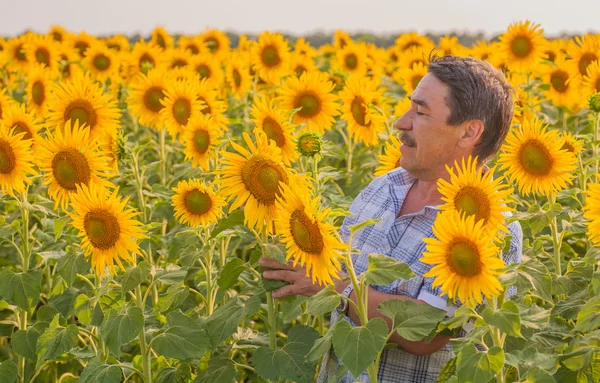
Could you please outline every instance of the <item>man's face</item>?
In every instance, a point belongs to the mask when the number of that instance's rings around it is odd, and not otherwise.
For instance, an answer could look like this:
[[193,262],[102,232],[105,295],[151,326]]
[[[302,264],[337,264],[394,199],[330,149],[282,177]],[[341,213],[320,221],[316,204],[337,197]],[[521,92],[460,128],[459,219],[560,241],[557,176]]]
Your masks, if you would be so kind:
[[400,139],[403,143],[401,147],[402,156],[400,165],[417,179],[427,181],[434,181],[446,174],[445,164],[450,164],[456,159],[462,157],[462,150],[457,145],[463,129],[447,125],[450,112],[445,100],[448,96],[449,88],[432,74],[427,74],[420,82],[411,96],[411,108],[395,122],[395,127],[401,131]]

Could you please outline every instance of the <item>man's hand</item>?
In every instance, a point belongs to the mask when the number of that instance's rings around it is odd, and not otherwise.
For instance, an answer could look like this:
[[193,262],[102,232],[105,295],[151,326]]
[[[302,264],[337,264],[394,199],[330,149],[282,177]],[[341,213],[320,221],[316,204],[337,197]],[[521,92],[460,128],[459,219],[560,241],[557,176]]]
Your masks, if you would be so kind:
[[273,270],[266,270],[263,274],[265,279],[286,281],[292,284],[271,293],[274,298],[283,298],[288,296],[299,295],[312,296],[318,293],[324,287],[313,284],[310,278],[306,276],[306,268],[298,265],[296,267],[292,266],[292,262],[285,264],[281,263],[275,259],[262,257],[259,261],[259,266]]

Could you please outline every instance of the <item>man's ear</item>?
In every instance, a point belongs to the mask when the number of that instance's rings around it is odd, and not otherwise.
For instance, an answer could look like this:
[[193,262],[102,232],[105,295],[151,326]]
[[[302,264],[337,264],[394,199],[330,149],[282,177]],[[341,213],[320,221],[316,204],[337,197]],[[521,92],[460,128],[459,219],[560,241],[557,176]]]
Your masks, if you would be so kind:
[[475,146],[479,141],[484,131],[484,123],[480,120],[471,120],[463,123],[463,133],[460,140],[461,144],[465,146],[465,147],[470,146]]

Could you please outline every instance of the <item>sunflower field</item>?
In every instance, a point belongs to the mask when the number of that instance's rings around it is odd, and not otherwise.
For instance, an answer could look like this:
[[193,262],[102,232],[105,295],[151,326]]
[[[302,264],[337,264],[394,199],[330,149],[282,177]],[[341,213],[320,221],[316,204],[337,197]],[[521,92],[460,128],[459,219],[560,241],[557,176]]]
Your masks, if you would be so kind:
[[[413,32],[399,35],[392,47],[382,48],[337,30],[330,44],[314,48],[303,37],[291,42],[278,33],[264,32],[255,41],[243,36],[234,48],[225,33],[211,28],[196,36],[173,36],[158,26],[148,40],[132,41],[122,35],[103,37],[72,33],[57,25],[46,34],[28,33],[0,41],[0,383],[68,382],[95,383],[142,382],[314,382],[324,357],[335,352],[340,366],[328,379],[367,372],[374,383],[382,350],[398,346],[388,342],[395,333],[412,342],[450,333],[454,356],[444,366],[437,382],[600,382],[600,197],[600,34],[550,40],[535,22],[512,23],[498,39],[464,47],[451,35],[435,41]],[[513,124],[500,153],[488,164],[492,170],[481,175],[472,157],[449,168],[449,180],[437,182],[444,201],[424,253],[419,255],[450,301],[464,302],[452,317],[429,305],[392,299],[379,305],[380,318],[367,316],[368,286],[413,278],[411,267],[381,254],[368,254],[368,271],[354,272],[352,236],[378,221],[368,221],[349,227],[350,238],[345,244],[337,233],[355,196],[373,180],[399,168],[402,155],[394,121],[413,107],[409,97],[425,74],[431,54],[469,56],[484,60],[503,71],[515,91]],[[262,257],[304,266],[313,283],[324,287],[317,295],[275,299],[271,293],[286,284],[263,278]],[[343,266],[357,295],[358,327],[341,320],[330,327],[329,315],[343,299],[332,286]],[[500,255],[512,239],[505,227],[518,220],[523,232],[523,262],[505,265]]]

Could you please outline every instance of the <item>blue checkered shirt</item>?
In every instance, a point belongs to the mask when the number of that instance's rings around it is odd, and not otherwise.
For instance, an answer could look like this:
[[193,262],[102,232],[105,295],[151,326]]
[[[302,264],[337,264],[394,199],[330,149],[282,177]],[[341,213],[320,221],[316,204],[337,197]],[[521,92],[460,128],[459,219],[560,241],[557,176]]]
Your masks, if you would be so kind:
[[[415,179],[404,169],[398,168],[372,181],[356,198],[350,207],[350,211],[353,215],[345,219],[340,231],[342,239],[347,242],[349,235],[349,227],[369,219],[382,219],[379,223],[363,228],[355,233],[353,239],[353,248],[361,251],[353,260],[357,274],[364,272],[368,266],[368,253],[384,254],[409,265],[416,276],[408,280],[398,280],[388,285],[371,285],[371,287],[383,293],[406,296],[423,301],[435,307],[446,310],[449,316],[453,315],[458,306],[448,302],[439,287],[432,287],[433,279],[422,277],[433,267],[420,261],[426,246],[422,238],[433,237],[432,226],[439,211],[436,206],[427,206],[419,212],[398,216],[404,200]],[[440,350],[432,354],[424,356],[413,355],[399,348],[385,350],[382,355],[378,373],[378,382],[434,383],[438,377],[442,367],[454,356],[449,343]],[[518,222],[512,222],[508,226],[512,238],[509,252],[503,254],[504,261],[508,264],[521,261],[522,251],[522,231]],[[334,352],[332,350],[324,356],[317,382],[335,382],[336,371],[340,363],[335,360]],[[370,382],[366,371],[355,380],[349,372],[339,381],[345,383],[350,383],[355,381]],[[331,327],[335,324],[339,317],[335,309],[331,318]],[[351,285],[342,293],[348,296],[352,290]],[[512,287],[507,294],[511,295],[516,291]],[[355,326],[351,319],[343,318]]]

